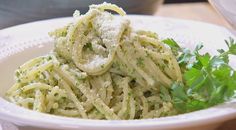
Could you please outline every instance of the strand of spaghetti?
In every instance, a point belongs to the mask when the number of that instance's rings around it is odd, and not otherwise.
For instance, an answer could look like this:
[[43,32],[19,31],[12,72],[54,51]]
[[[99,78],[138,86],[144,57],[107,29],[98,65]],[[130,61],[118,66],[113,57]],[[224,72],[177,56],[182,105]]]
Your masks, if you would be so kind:
[[[173,70],[172,67],[168,67],[167,69],[169,69],[166,71],[173,71],[175,72],[170,72],[169,75],[170,77],[175,76],[177,77],[175,78],[174,79],[178,81],[182,81],[182,76],[180,68],[176,59],[172,53],[167,54],[169,55],[165,55],[166,56],[161,58],[164,58],[162,59],[169,60],[170,63],[169,64],[173,66]],[[147,50],[152,56],[155,60],[160,61],[160,59],[158,58],[160,55],[164,55],[162,54],[159,54],[152,51],[145,48],[145,50]],[[170,64],[171,63],[173,64]]]
[[[93,104],[87,100],[85,96],[83,94],[76,86],[72,85],[70,86],[75,94],[78,98],[78,100],[80,100],[83,104],[83,105],[86,110],[86,111],[90,111],[93,107]],[[64,70],[65,71],[69,71],[67,72],[71,74],[69,75],[73,75],[79,80],[87,79],[88,75],[87,77],[87,73],[83,72],[82,72],[76,68],[72,68],[74,69]]]
[[149,31],[145,30],[139,30],[135,31],[137,35],[139,35],[152,38],[158,39],[158,36],[156,32]]
[[117,52],[118,55],[121,60],[122,58],[122,62],[126,63],[126,65],[128,65],[129,67],[129,65],[133,67],[147,82],[149,86],[150,84],[152,86],[153,85],[155,81],[149,76],[147,76],[149,75],[137,67],[136,63],[132,60],[129,61],[129,63],[126,57],[123,53],[120,47],[118,47]]
[[45,90],[49,90],[52,89],[52,86],[48,85],[44,83],[32,83],[30,84],[29,84],[21,88],[22,91],[25,92],[26,92],[33,89]]
[[[124,59],[123,59],[124,57],[117,56],[115,60],[116,60],[122,64],[122,63],[125,65],[120,65],[121,67],[119,71],[125,71],[126,74],[132,77],[135,77],[136,80],[140,85],[147,86],[147,85],[144,79],[133,69],[131,65],[129,65],[127,61]],[[132,72],[129,72],[130,71]]]
[[106,104],[109,105],[112,98],[113,91],[114,91],[112,83],[112,80],[109,71],[106,75],[106,80],[104,80],[109,82],[105,82],[108,84],[106,84],[107,86],[106,92],[107,90],[106,99]]
[[[80,24],[81,28],[90,23],[84,23],[84,18],[85,19],[86,19],[90,18],[92,26],[88,26],[98,31],[97,36],[92,33],[88,31],[87,30],[86,36],[84,30],[79,29],[77,33],[75,44],[73,46],[72,54],[72,58],[77,67],[86,72],[92,75],[98,75],[103,73],[109,69],[112,64],[112,62],[114,58],[117,46],[120,44],[120,40],[124,31],[127,27],[129,23],[127,20],[123,19],[117,19],[120,21],[113,20],[111,15],[106,13],[102,13],[102,12],[95,9],[91,9],[87,14],[91,14],[91,16],[95,16],[93,17],[87,17],[90,16],[90,15],[82,16],[78,22],[82,22],[85,24]],[[98,37],[98,35],[101,39],[101,44],[105,44],[104,45],[107,49],[108,54],[105,57],[95,53],[90,52],[90,59],[86,58],[86,54],[83,50],[84,46],[91,42],[90,37]],[[92,48],[89,50],[93,50]]]
[[140,89],[138,85],[136,88],[136,89],[133,90],[135,95],[139,97],[141,99],[142,103],[142,112],[141,116],[143,117],[147,114],[149,109],[148,104],[148,103],[147,99],[143,96],[143,93]]
[[29,104],[33,104],[35,100],[33,99],[35,98],[24,98],[26,99],[21,99],[17,102],[20,104],[25,108],[28,108],[29,110]]
[[[136,44],[140,44],[138,42],[134,42],[134,47],[132,44],[121,46],[123,47],[123,51],[126,52],[126,56],[128,60],[129,62],[130,60],[130,63],[135,65],[137,69],[135,70],[140,71],[141,71],[145,73],[150,75],[151,79],[156,83],[161,83],[161,79],[160,79],[159,75],[156,75],[159,73],[155,73],[155,65],[153,65],[151,61],[149,60],[151,59],[149,59],[144,56],[145,54],[144,55],[140,49],[139,52],[136,48]],[[154,86],[154,84],[150,85],[153,86]],[[132,50],[129,48],[133,48]],[[155,81],[156,79],[156,82]]]
[[[166,66],[170,64],[166,64],[162,61],[164,60],[168,60],[166,59],[170,58],[170,54],[162,53],[158,53],[153,51],[149,49],[143,48],[149,55],[153,58],[154,62],[160,66]],[[176,74],[172,72],[175,71],[174,68],[169,67],[165,67],[164,70],[166,74],[174,80],[176,80]]]
[[50,96],[50,93],[46,95],[46,102],[47,100],[46,109],[45,111],[49,113],[53,107],[53,105],[55,102],[54,97],[53,99],[51,94]]
[[41,61],[46,57],[42,56],[40,57],[38,57],[28,61],[19,67],[20,70],[26,70],[32,67],[36,64]]
[[135,102],[132,92],[130,95],[130,99],[129,104],[130,108],[129,112],[130,110],[130,114],[129,119],[134,119],[135,118],[136,108]]
[[129,109],[128,111],[128,109],[130,97],[131,94],[130,89],[128,83],[128,82],[131,80],[127,77],[123,79],[119,84],[120,87],[123,88],[123,97],[121,110],[118,112],[118,116],[122,119],[126,119],[126,118],[128,114]]
[[36,89],[35,92],[35,100],[33,106],[33,110],[41,112],[45,112],[46,108],[45,110],[45,100],[44,102],[45,98],[45,97],[39,89]]
[[81,114],[76,110],[68,110],[60,109],[60,108],[56,110],[56,114],[57,113],[64,116],[75,117],[77,117]]
[[69,23],[69,24],[63,27],[56,29],[52,32],[49,32],[49,35],[52,37],[60,38],[61,37],[65,37],[67,33],[68,28],[70,27],[71,23]]
[[111,10],[116,12],[122,16],[126,15],[126,12],[121,8],[114,4],[112,4],[104,2],[104,3],[97,5],[90,5],[90,8],[95,8],[103,11],[106,10]]
[[119,110],[120,110],[122,105],[121,104],[123,103],[119,102],[115,102],[117,103],[113,105],[112,108],[116,114]]
[[[85,79],[87,78],[87,73],[83,72],[82,72],[76,68],[71,68],[67,70],[63,70],[66,71],[69,71],[70,74],[76,76],[77,79],[82,79],[80,80]],[[78,100],[82,101],[81,102],[85,102],[85,100],[87,100],[83,95],[78,88],[73,85],[70,86],[73,91],[78,98]],[[91,105],[93,104],[86,102],[89,104],[85,104],[83,103],[84,109],[85,107],[85,105],[88,109],[85,110],[88,111],[93,108],[92,107]],[[63,65],[62,68],[63,69]]]
[[21,80],[20,78],[21,82],[25,83],[30,81],[35,78],[35,76],[39,73],[44,71],[53,66],[53,62],[52,61],[48,61],[50,62],[47,62],[33,69],[28,72],[22,77],[21,76]]
[[16,98],[10,95],[8,95],[7,98],[9,101],[13,103],[18,105],[19,103],[20,102],[16,101]]
[[[46,112],[51,112],[52,108],[53,110],[53,111],[57,108],[59,107],[55,107],[54,103],[55,104],[58,104],[58,101],[61,99],[67,98],[67,95],[64,89],[61,89],[57,86],[56,86],[52,88],[51,91],[48,92],[46,96],[46,99],[47,103]],[[54,72],[53,74],[55,75]]]
[[[152,60],[147,58],[147,65],[148,63],[149,67],[148,66],[150,74],[152,71],[153,75],[154,77],[155,75],[156,80],[160,80],[161,83],[166,86],[170,86],[172,83],[171,79],[170,79],[160,70],[159,66],[156,65]],[[154,69],[151,69],[152,68]]]
[[159,53],[153,50],[143,47],[141,48],[143,49],[147,52],[152,55],[154,55],[157,60],[163,60],[169,58],[169,56],[170,54],[166,52],[162,53]]
[[[156,80],[161,82],[162,84],[166,86],[170,86],[172,83],[172,81],[160,70],[159,66],[156,65],[151,59],[144,56],[143,57],[144,61],[147,65],[144,66],[144,68],[146,68],[149,72]],[[136,50],[137,48],[139,49],[139,53],[137,54],[141,55],[145,55],[145,51],[140,47],[141,45],[137,43],[135,44],[134,42],[134,46]]]
[[139,35],[138,38],[140,41],[145,41],[143,42],[139,42],[142,43],[148,43],[155,46],[156,47],[161,49],[163,53],[164,52],[167,52],[172,54],[171,50],[164,45],[164,44],[159,41],[158,40],[158,39],[150,37],[145,36],[143,35]]
[[105,80],[101,77],[103,77],[103,75],[101,76],[97,76],[89,80],[91,85],[92,85],[92,90],[93,88],[94,92],[98,94],[98,95],[103,101],[104,102],[108,105],[106,102],[106,89],[104,85]]
[[61,87],[65,89],[67,93],[69,98],[73,101],[78,110],[80,115],[84,118],[88,118],[87,113],[86,115],[86,111],[79,100],[78,100],[76,96],[69,85],[62,79],[61,80],[59,76],[58,78],[60,79],[58,79],[60,87]]
[[49,85],[53,86],[57,83],[54,82],[56,82],[53,77],[52,73],[48,72],[49,71],[44,71],[43,74],[44,75],[46,80],[48,81]]
[[16,93],[17,89],[18,89],[22,86],[21,85],[20,83],[15,83],[11,88],[7,90],[6,94],[9,95],[16,95],[14,94],[12,93]]
[[[77,67],[86,72],[90,74],[97,75],[98,75],[105,72],[112,64],[111,64],[114,57],[114,52],[106,58],[100,58],[100,63],[99,63],[95,61],[85,61],[82,56],[85,54],[82,54],[84,46],[89,42],[81,38],[77,38],[77,39],[73,47],[72,52],[72,58]],[[83,34],[83,32],[80,32],[80,34]],[[91,65],[93,64],[91,63],[97,63],[95,64]],[[85,37],[84,35],[83,37]]]
[[98,90],[100,86],[99,86],[97,82],[96,77],[92,77],[88,79],[90,80],[89,81],[91,85],[91,88],[95,91],[93,92],[98,93]]
[[101,76],[94,78],[96,79],[93,79],[98,81],[97,83],[99,84],[94,84],[94,85],[99,87],[100,85],[100,88],[98,92],[98,93],[106,104],[109,105],[110,101],[112,97],[113,88],[112,83],[111,76],[110,78],[110,73],[108,72],[106,73]]
[[82,102],[84,109],[88,112],[94,108],[94,107],[91,101],[89,100],[84,101],[86,102]]
[[104,117],[104,115],[100,113],[97,109],[93,109],[89,114],[90,115],[88,115],[90,119],[103,119]]
[[99,87],[98,92],[99,97],[103,100],[104,103],[105,101],[105,104],[109,105],[106,103],[106,96],[107,92],[106,94],[106,88],[104,84],[106,82],[104,78],[104,75],[100,76],[94,79],[98,81],[97,87],[98,86]]
[[176,69],[173,64],[172,59],[170,54],[169,58],[166,59],[167,63],[165,64],[161,63],[164,65],[166,65],[164,69],[165,73],[174,80],[176,81],[178,76],[177,77],[177,73],[175,73],[176,71]]
[[177,81],[183,82],[182,81],[182,75],[179,64],[178,63],[175,57],[172,55],[171,58],[172,64],[173,62],[173,66],[175,69],[175,73],[177,77]]
[[[161,63],[160,61],[162,60],[156,58],[158,54],[156,52],[150,51],[149,50],[151,57],[152,55],[152,58],[160,65],[158,66],[163,66],[165,67],[164,70],[165,73],[174,80],[177,80],[177,76],[178,77],[176,72],[176,69],[179,69],[173,66],[174,63],[171,56],[174,54],[168,53],[170,54],[166,54],[165,58],[164,56]],[[168,61],[167,63],[163,62],[165,61],[163,60]],[[177,64],[177,61],[176,62]]]
[[80,89],[85,95],[88,99],[92,101],[95,107],[103,114],[104,114],[107,119],[109,119],[118,120],[119,118],[113,111],[113,110],[108,107],[99,97],[93,95],[97,95],[91,90],[90,90],[87,88],[88,86],[84,84],[80,84],[79,86],[78,84],[78,88],[80,88]]
[[55,66],[59,66],[60,64],[60,63],[58,59],[59,58],[57,58],[55,53],[54,53],[50,56],[52,57],[53,65]]
[[162,101],[159,96],[151,96],[145,99],[149,100],[148,101],[157,103],[161,103]]
[[163,50],[164,48],[164,52],[168,52],[170,55],[171,63],[173,63],[173,65],[175,73],[172,74],[175,74],[177,75],[177,79],[178,81],[182,81],[182,75],[178,64],[176,59],[169,48],[168,50],[164,45],[165,44],[160,44],[162,43],[158,42],[158,40],[153,38],[142,36],[138,37],[142,40],[146,41],[153,44],[153,45],[158,46],[158,45],[162,47]]
[[[153,50],[142,47],[139,49],[143,49],[145,51],[146,55],[146,56],[150,56],[156,63],[156,64],[161,65],[166,65],[164,66],[168,65],[170,64],[166,64],[164,61],[164,60],[168,60],[169,59],[171,54],[166,52],[165,53],[161,53],[154,51]],[[167,67],[170,71],[173,71],[173,68]]]
[[119,118],[104,102],[97,96],[98,95],[94,93],[94,91],[89,89],[89,84],[87,83],[83,83],[83,81],[77,80],[76,77],[72,76],[73,75],[68,75],[68,72],[66,72],[60,69],[61,68],[54,67],[56,72],[67,82],[72,85],[76,86],[91,102],[92,100],[93,105],[103,114],[104,114],[107,119],[119,119]]
[[155,51],[150,49],[144,48],[146,47],[141,47],[141,49],[143,49],[148,57],[149,55],[159,64],[165,65],[164,60],[168,60],[169,59],[171,54],[167,52],[161,53]]
[[87,77],[87,73],[79,71],[78,69],[70,69],[70,72],[74,73],[79,79],[85,79]]
[[155,118],[160,117],[162,112],[163,112],[163,108],[161,108],[157,110],[154,110],[150,111],[147,115],[146,114],[144,118]]
[[[146,86],[150,88],[150,87],[154,87],[155,80],[155,76],[151,75],[152,71],[153,73],[152,68],[151,70],[149,66],[148,68],[148,63],[145,63],[146,58],[142,56],[144,55],[140,55],[139,52],[131,45],[127,46],[123,46],[123,49],[126,54],[127,59],[133,66],[136,70],[138,72],[140,72],[140,76],[141,74],[144,78],[147,75],[153,82],[153,84],[144,85],[140,84],[143,86]],[[131,50],[127,48],[134,48],[134,49]],[[151,71],[146,71],[149,70]]]
[[164,67],[163,69],[165,74],[171,78],[172,80],[176,80],[177,78],[176,74],[172,74],[174,73],[172,72],[176,70],[171,70],[170,67]]
[[[74,18],[75,22],[71,23],[67,30],[66,36],[64,37],[55,38],[55,39],[57,44],[55,44],[55,50],[59,55],[68,60],[71,60],[72,58],[72,53],[71,53],[73,49],[73,45],[75,42],[76,37],[77,39],[78,30],[82,30],[86,31],[84,30],[86,29],[81,27],[82,22],[87,23],[88,23],[88,19],[94,15],[93,13],[86,13],[86,15],[76,16]],[[56,37],[56,33],[57,33],[56,31],[51,33],[54,37]],[[89,12],[91,12],[90,10]]]

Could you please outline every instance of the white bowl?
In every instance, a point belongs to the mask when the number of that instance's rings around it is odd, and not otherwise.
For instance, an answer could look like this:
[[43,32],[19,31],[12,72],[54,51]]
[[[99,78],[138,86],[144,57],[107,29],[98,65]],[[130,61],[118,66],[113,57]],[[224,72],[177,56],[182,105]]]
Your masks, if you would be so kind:
[[236,28],[236,1],[234,0],[209,0],[209,1],[213,7],[215,7],[217,11],[223,15],[226,19],[234,28],[235,30]]
[[[53,47],[52,39],[48,37],[47,33],[56,28],[64,25],[69,22],[72,18],[62,18],[60,19],[55,19],[31,23],[17,26],[6,29],[0,31],[0,89],[1,87],[0,96],[0,119],[14,124],[23,128],[27,128],[29,125],[33,130],[36,127],[43,128],[58,129],[73,130],[71,129],[84,130],[102,130],[106,129],[113,130],[128,130],[132,129],[141,130],[147,130],[151,129],[160,130],[173,129],[171,130],[184,129],[212,129],[217,127],[222,123],[236,117],[236,102],[232,101],[207,109],[185,114],[175,116],[152,119],[115,121],[107,120],[93,120],[73,118],[63,117],[40,113],[25,109],[15,105],[9,102],[4,99],[4,94],[9,87],[14,83],[13,78],[14,70],[20,65],[31,58],[48,53]],[[205,23],[191,21],[149,16],[129,16],[134,28],[140,28],[157,32],[161,38],[170,37],[181,43],[182,46],[193,48],[198,42],[203,42],[205,47],[204,51],[207,51],[211,53],[216,53],[216,48],[225,48],[224,38],[225,40],[230,36],[235,39],[235,37],[225,28]]]

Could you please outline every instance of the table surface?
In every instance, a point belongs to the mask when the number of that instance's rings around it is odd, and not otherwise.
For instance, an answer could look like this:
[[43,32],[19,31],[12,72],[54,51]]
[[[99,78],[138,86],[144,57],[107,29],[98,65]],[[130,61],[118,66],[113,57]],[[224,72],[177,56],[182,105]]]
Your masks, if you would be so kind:
[[[228,22],[208,3],[206,2],[202,3],[192,3],[174,4],[169,4],[161,6],[159,10],[158,9],[154,15],[157,16],[171,17],[185,19],[200,21],[214,24],[226,27],[227,28],[232,29],[232,28]],[[235,130],[236,128],[236,119],[234,120],[232,120],[225,123],[219,128],[216,130]]]
[[174,4],[166,4],[160,7],[160,9],[156,11],[157,12],[153,15],[160,16],[169,17],[173,17],[177,18],[194,20],[206,22],[215,24],[219,25],[232,29],[232,28],[228,22],[227,24],[227,22],[210,4],[206,2],[202,2],[198,3],[192,3]]

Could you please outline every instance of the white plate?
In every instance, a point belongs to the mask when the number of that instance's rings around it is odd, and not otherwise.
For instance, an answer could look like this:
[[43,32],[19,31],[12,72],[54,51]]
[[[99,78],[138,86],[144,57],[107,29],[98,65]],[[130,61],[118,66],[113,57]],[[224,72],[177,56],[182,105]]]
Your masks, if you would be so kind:
[[[0,119],[13,123],[20,126],[27,126],[47,128],[62,129],[71,130],[69,129],[88,130],[101,130],[105,129],[114,130],[125,130],[132,129],[141,130],[154,129],[158,130],[169,129],[178,129],[189,128],[193,129],[198,127],[205,128],[212,128],[216,127],[223,122],[236,117],[236,102],[232,101],[212,108],[195,112],[170,117],[166,117],[155,119],[120,121],[104,121],[69,118],[62,117],[39,113],[22,108],[8,102],[2,98],[0,98]],[[62,18],[58,19],[55,19],[30,23],[9,28],[0,31],[0,89],[1,87],[0,96],[2,97],[7,89],[13,84],[13,74],[15,69],[20,65],[26,61],[37,56],[43,55],[49,52],[53,47],[52,39],[48,37],[47,33],[55,28],[63,26],[71,20],[71,18]],[[211,53],[216,53],[216,49],[225,47],[224,39],[231,37],[236,38],[227,29],[218,26],[205,23],[167,18],[147,16],[129,16],[129,18],[132,22],[134,28],[140,28],[157,32],[161,38],[170,37],[183,44],[180,45],[187,47],[192,48],[198,43],[203,42],[205,47],[204,51],[207,51]]]

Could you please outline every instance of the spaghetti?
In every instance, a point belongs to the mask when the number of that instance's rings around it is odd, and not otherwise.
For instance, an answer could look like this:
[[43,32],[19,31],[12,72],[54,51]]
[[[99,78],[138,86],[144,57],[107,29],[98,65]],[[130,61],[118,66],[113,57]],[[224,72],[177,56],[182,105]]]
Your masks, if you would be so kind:
[[[45,56],[38,57],[27,62],[21,66],[16,71],[16,83],[7,92],[7,98],[12,102],[26,108],[41,112],[64,116],[94,119],[101,119],[118,120],[152,118],[176,114],[173,104],[168,100],[170,96],[168,90],[170,85],[176,81],[182,81],[182,77],[180,69],[175,57],[169,47],[163,44],[155,33],[141,30],[134,30],[130,25],[130,21],[124,17],[125,13],[122,9],[112,4],[103,3],[103,4],[90,6],[90,10],[85,15],[80,15],[77,10],[74,16],[74,21],[66,26],[49,34],[55,38],[55,48],[53,52]],[[111,10],[117,12],[122,17],[115,17],[104,10]]]

